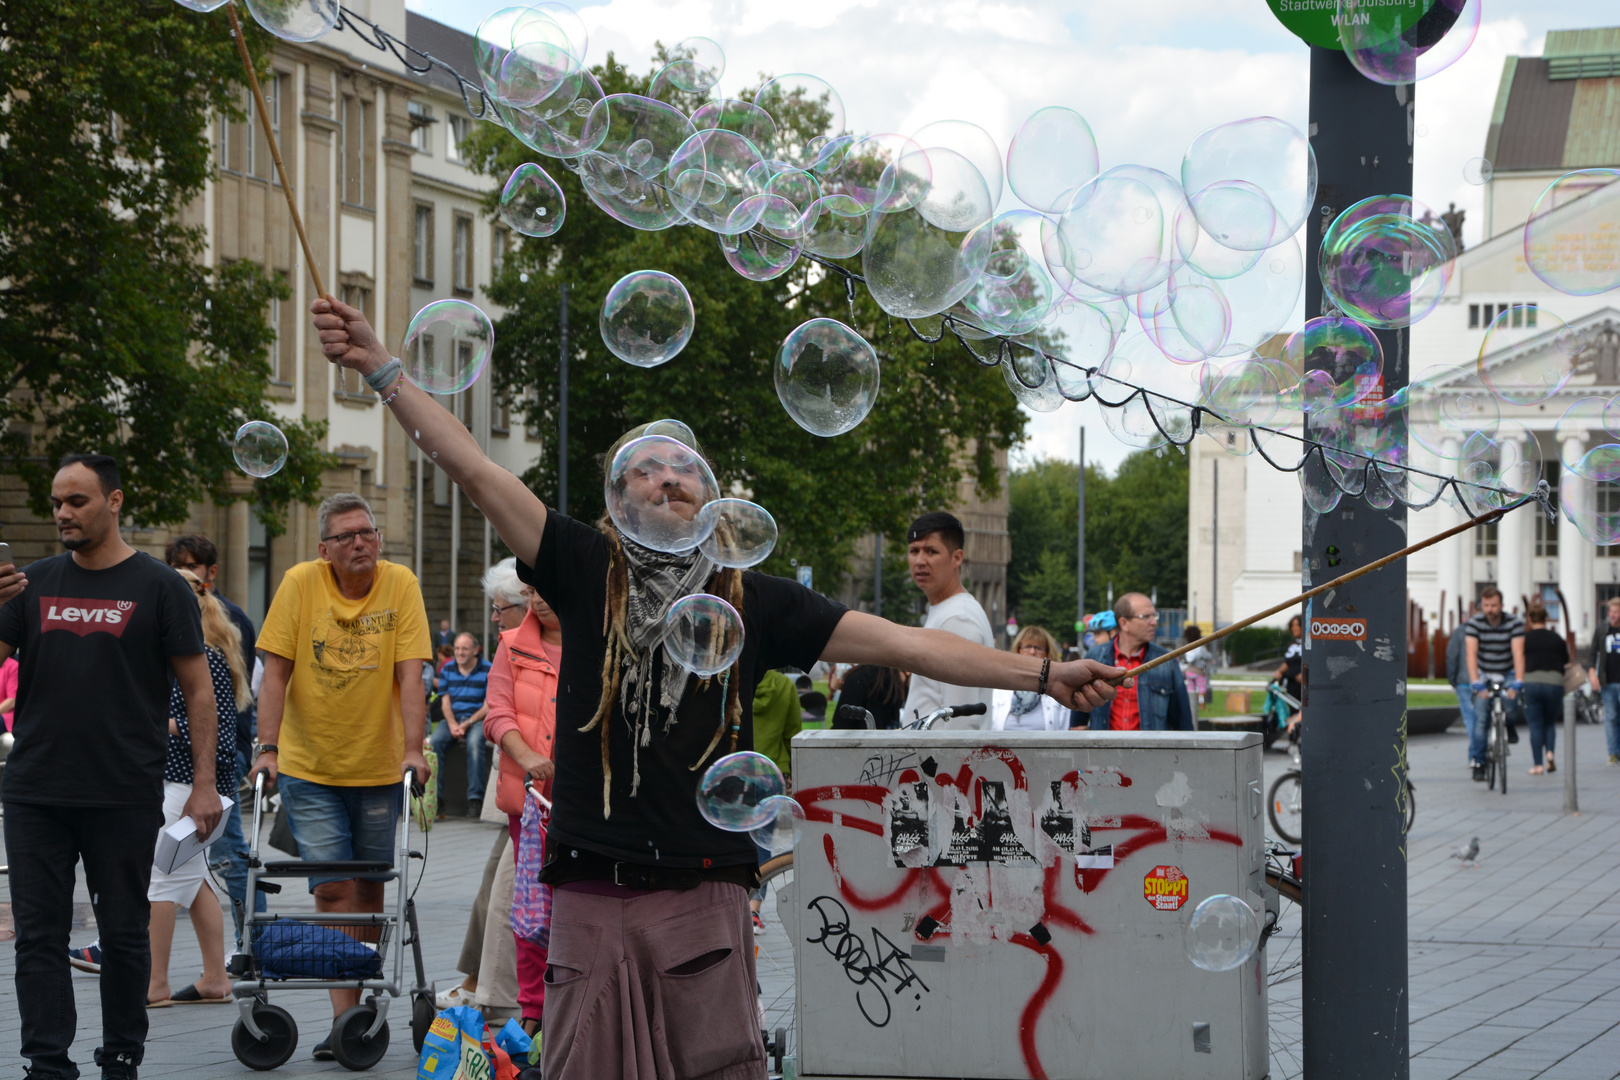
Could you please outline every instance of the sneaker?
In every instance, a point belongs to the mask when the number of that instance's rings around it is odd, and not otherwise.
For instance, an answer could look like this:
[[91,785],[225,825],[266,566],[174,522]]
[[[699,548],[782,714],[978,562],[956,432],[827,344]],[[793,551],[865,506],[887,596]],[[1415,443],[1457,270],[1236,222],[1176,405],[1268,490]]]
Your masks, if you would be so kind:
[[1610,754],[1608,758],[1608,765],[1612,766],[1615,765],[1620,765],[1620,755]]
[[105,1054],[98,1049],[95,1055],[97,1062],[101,1068],[102,1080],[138,1080],[138,1070],[134,1054],[125,1052],[116,1054]]
[[327,1061],[336,1060],[331,1048],[331,1036],[329,1035],[315,1045],[312,1051],[312,1059],[319,1061]]
[[759,912],[753,912],[752,916],[753,930],[756,935],[767,933],[767,928],[762,916]]
[[467,990],[463,984],[458,984],[448,990],[435,994],[435,1008],[440,1011],[457,1006],[475,1004],[476,992]]
[[73,968],[93,974],[99,974],[101,970],[102,955],[98,940],[89,945],[69,951],[69,963]]
[[1472,774],[1472,779],[1477,782],[1484,782],[1486,778],[1486,771],[1484,766],[1479,764],[1474,764]]
[[467,817],[470,819],[477,819],[481,817],[482,807],[482,800],[469,800],[467,806]]

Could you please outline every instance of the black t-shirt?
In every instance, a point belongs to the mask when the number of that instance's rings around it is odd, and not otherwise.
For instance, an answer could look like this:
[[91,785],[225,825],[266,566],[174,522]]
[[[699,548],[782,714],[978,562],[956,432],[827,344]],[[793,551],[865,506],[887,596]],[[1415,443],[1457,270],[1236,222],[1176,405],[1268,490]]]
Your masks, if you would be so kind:
[[[605,819],[600,730],[581,732],[595,714],[601,697],[606,638],[603,631],[609,551],[607,539],[594,528],[550,510],[533,568],[519,561],[519,578],[532,585],[559,616],[564,643],[557,695],[553,813],[548,841],[546,881],[574,877],[552,862],[570,858],[570,848],[645,866],[697,869],[758,865],[758,851],[748,834],[724,832],[700,817],[695,794],[704,769],[693,769],[709,745],[722,716],[722,678],[714,677],[701,692],[698,678],[690,679],[674,724],[666,733],[663,710],[651,725],[651,743],[639,749],[639,793],[630,795],[633,766],[630,729],[616,702],[610,721],[611,815]],[[746,638],[740,665],[742,718],[737,750],[752,750],[752,704],[756,683],[769,669],[788,666],[807,670],[819,657],[846,608],[791,581],[745,571],[742,613]],[[724,739],[704,767],[729,750]],[[661,680],[662,649],[654,676]]]
[[1287,646],[1283,657],[1285,666],[1284,681],[1284,691],[1298,700],[1302,694],[1301,676],[1303,664],[1303,655],[1302,642],[1296,639]]
[[21,651],[13,748],[5,765],[4,796],[7,801],[82,806],[160,805],[167,747],[171,657],[202,654],[204,642],[197,600],[184,578],[161,562],[139,551],[113,567],[92,571],[77,566],[70,552],[34,562],[26,568],[27,590],[0,608],[0,640]]
[[1525,669],[1527,673],[1542,671],[1562,672],[1568,663],[1569,655],[1567,645],[1562,636],[1546,628],[1526,630],[1524,639]]
[[851,705],[861,707],[872,713],[877,729],[898,729],[905,698],[903,692],[898,702],[888,703],[879,700],[875,695],[877,679],[884,671],[880,666],[862,664],[849,671],[839,693],[839,706]]

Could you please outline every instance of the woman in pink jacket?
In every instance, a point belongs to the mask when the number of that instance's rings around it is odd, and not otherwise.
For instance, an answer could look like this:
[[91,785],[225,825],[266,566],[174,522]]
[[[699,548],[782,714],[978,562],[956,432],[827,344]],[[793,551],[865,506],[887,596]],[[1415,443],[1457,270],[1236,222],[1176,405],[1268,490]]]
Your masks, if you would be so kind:
[[[530,587],[516,583],[515,560],[507,559],[501,565],[512,564],[512,583],[529,608],[519,626],[502,632],[488,677],[485,736],[501,748],[500,769],[496,795],[497,807],[508,815],[514,849],[519,841],[526,779],[532,779],[540,793],[549,800],[555,770],[552,758],[555,729],[555,702],[562,647],[561,626],[555,614]],[[539,1027],[543,1008],[547,950],[532,941],[517,937],[518,999],[524,1028],[531,1034]]]

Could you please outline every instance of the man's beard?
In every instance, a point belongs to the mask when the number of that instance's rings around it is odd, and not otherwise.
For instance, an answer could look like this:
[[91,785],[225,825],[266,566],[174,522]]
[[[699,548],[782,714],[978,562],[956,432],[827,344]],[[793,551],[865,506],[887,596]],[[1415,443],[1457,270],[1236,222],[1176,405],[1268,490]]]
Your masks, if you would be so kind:
[[60,537],[61,542],[65,548],[71,551],[76,551],[90,544],[92,540],[81,532],[77,538],[71,539],[64,537]]

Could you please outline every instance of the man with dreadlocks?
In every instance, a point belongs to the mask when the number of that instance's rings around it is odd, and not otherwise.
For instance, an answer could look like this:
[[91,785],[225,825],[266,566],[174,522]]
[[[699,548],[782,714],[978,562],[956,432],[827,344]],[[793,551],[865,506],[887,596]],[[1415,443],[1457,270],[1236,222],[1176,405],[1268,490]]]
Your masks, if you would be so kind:
[[[1063,663],[989,649],[946,632],[904,627],[844,607],[792,582],[752,571],[718,569],[699,552],[671,555],[642,545],[604,518],[595,528],[548,509],[519,479],[484,456],[465,426],[402,376],[360,311],[324,298],[311,305],[326,357],[365,376],[413,439],[479,507],[519,560],[519,573],[558,614],[565,638],[557,703],[554,808],[541,880],[554,886],[543,1063],[547,1080],[762,1080],[766,1068],[757,1026],[749,893],[757,883],[757,851],[747,834],[723,832],[702,819],[694,797],[704,767],[725,752],[752,747],[751,708],[756,682],[770,668],[828,662],[880,664],[966,685],[1047,692],[1069,709],[1096,709],[1112,699],[1119,670],[1086,659]],[[637,456],[608,493],[621,504],[615,517],[641,535],[663,523],[690,522],[706,500],[693,446],[687,463],[670,454]],[[725,598],[743,617],[744,647],[729,671],[701,679],[672,660],[662,637],[666,614],[675,601],[701,591]],[[641,433],[628,432],[607,456]]]

